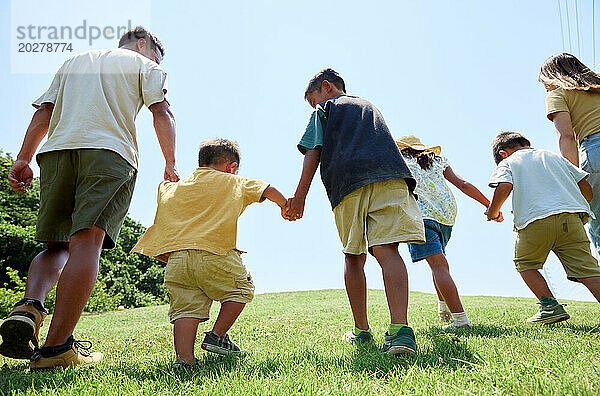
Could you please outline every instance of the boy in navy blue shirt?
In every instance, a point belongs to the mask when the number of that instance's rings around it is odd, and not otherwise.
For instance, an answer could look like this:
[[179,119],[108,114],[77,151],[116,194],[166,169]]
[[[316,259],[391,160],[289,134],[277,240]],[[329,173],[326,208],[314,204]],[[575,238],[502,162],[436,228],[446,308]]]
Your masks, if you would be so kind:
[[367,288],[364,268],[367,252],[371,253],[381,266],[386,294],[391,317],[391,323],[386,333],[382,351],[393,355],[416,352],[416,343],[413,330],[407,325],[408,277],[405,265],[398,251],[398,244],[408,242],[421,243],[425,241],[423,222],[413,194],[415,182],[390,133],[380,112],[371,103],[358,97],[346,95],[345,83],[338,73],[331,69],[325,69],[317,74],[310,82],[305,92],[305,98],[315,110],[298,147],[305,157],[301,176],[295,194],[287,201],[286,212],[291,221],[303,216],[305,199],[318,165],[335,216],[335,220],[345,255],[345,284],[355,323],[354,329],[345,335],[351,343],[358,345],[374,342],[367,318]]

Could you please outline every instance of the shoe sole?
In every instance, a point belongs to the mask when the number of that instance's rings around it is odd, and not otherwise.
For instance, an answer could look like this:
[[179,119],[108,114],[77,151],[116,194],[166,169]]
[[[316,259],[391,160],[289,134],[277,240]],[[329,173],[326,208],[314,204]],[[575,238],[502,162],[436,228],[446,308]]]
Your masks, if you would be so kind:
[[[473,326],[471,325],[466,325],[456,326],[446,325],[446,326],[442,326],[442,330],[445,331],[449,331],[449,332],[457,330],[469,330],[473,328]],[[452,326],[450,327],[446,327],[448,326]]]
[[229,356],[237,356],[242,354],[242,351],[232,351],[227,349],[212,345],[203,343],[202,345],[201,343],[201,348],[209,352],[215,353],[220,355]]
[[0,326],[0,336],[2,337],[3,341],[0,347],[0,354],[7,357],[17,359],[29,359],[33,354],[35,323],[31,319],[24,317],[14,316],[6,320]]
[[566,313],[560,315],[538,320],[533,321],[527,320],[527,323],[536,324],[551,324],[561,322],[570,319],[570,315]]
[[39,372],[46,371],[62,369],[64,370],[67,368],[61,365],[56,365],[58,366],[44,367],[31,367],[30,365],[30,371],[35,371]]
[[395,356],[407,354],[415,354],[416,350],[406,346],[392,346],[384,352],[383,353]]

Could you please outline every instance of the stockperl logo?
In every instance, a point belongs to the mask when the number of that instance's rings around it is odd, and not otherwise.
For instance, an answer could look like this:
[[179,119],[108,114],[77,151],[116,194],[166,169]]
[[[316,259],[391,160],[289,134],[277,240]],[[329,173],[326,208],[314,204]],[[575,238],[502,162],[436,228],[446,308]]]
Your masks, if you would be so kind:
[[20,41],[63,41],[76,39],[81,40],[87,40],[89,45],[92,46],[94,41],[99,39],[114,40],[120,38],[122,34],[131,29],[132,29],[132,21],[128,20],[126,25],[113,26],[105,25],[107,26],[89,25],[86,19],[83,19],[82,24],[75,26],[65,25],[61,26],[47,25],[32,25],[34,24],[16,26],[16,39]]

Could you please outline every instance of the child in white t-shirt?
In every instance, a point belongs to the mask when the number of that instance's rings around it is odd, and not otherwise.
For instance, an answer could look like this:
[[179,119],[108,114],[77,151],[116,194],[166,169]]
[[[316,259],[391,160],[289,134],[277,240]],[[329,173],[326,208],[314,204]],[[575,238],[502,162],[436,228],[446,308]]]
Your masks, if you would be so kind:
[[540,301],[541,308],[538,313],[528,319],[528,323],[554,323],[569,319],[569,315],[554,297],[539,269],[543,266],[551,250],[557,255],[563,266],[569,280],[583,283],[600,302],[600,268],[590,249],[590,243],[583,226],[591,215],[589,203],[593,196],[590,184],[586,181],[587,173],[577,168],[564,158],[549,151],[532,148],[528,139],[518,132],[504,132],[497,136],[493,143],[493,152],[495,161],[498,165],[490,177],[489,185],[495,188],[494,196],[487,212],[487,220],[494,220],[499,214],[499,210],[512,191],[512,202],[515,228],[517,235],[514,260],[516,268],[527,285]]
[[437,146],[428,148],[422,144],[418,138],[413,135],[400,137],[396,142],[407,164],[417,183],[415,192],[418,197],[417,202],[425,225],[426,242],[422,244],[408,243],[409,250],[413,263],[425,259],[431,268],[435,287],[438,297],[438,311],[441,320],[453,322],[442,327],[445,330],[473,327],[464,310],[455,284],[450,274],[448,262],[445,255],[445,247],[451,235],[457,212],[457,206],[453,195],[445,180],[447,180],[468,196],[479,202],[487,208],[490,202],[475,186],[458,176],[447,163],[446,159],[440,156],[441,147]]

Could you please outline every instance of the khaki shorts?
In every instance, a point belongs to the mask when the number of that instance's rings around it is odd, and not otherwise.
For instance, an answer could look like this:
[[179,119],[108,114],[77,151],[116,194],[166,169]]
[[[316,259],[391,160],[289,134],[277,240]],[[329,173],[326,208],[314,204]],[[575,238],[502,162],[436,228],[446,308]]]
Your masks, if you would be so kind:
[[515,248],[515,256],[514,260],[517,271],[522,272],[528,270],[540,270],[548,257],[550,251],[554,252],[562,264],[569,280],[576,281],[581,278],[600,276],[600,268],[597,261],[593,256],[590,249],[590,242],[585,231],[582,221],[578,213],[561,213],[534,221],[522,229],[518,230]]
[[344,253],[354,255],[367,254],[367,245],[370,253],[372,246],[404,242],[421,243],[425,242],[425,234],[423,221],[417,204],[413,195],[409,193],[406,183],[403,179],[393,179],[384,181],[373,183],[360,188],[345,196],[341,203],[334,208],[335,221],[342,244]]
[[171,322],[181,318],[195,318],[205,321],[209,319],[210,308],[213,301],[228,302],[249,303],[253,298],[255,289],[251,276],[243,264],[239,251],[232,250],[223,256],[200,250],[183,250],[170,253],[165,271],[164,282],[167,289],[170,303],[169,317]]
[[103,149],[77,149],[52,151],[39,154],[36,159],[40,167],[40,206],[38,214],[36,230],[36,240],[43,242],[69,242],[71,236],[80,230],[93,228],[94,224],[106,231],[103,248],[110,248],[114,247],[133,195],[137,172],[128,162],[115,152]]

